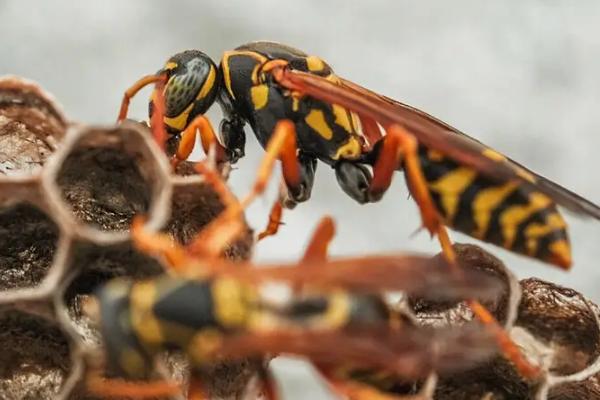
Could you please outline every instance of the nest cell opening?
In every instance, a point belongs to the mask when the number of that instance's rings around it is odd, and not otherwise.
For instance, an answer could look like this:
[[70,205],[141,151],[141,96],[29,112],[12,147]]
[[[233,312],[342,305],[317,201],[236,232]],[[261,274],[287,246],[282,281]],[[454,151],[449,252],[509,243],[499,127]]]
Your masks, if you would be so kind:
[[40,317],[14,310],[5,309],[0,312],[0,349],[0,397],[7,399],[54,399],[72,368],[70,354],[69,341],[62,331],[52,322]]
[[128,276],[139,279],[159,274],[164,271],[159,262],[153,258],[136,250],[130,242],[108,246],[98,246],[85,243],[77,243],[74,247],[73,257],[68,269],[74,272],[74,277],[66,289],[63,300],[67,308],[67,312],[74,328],[85,343],[99,343],[99,336],[92,322],[83,311],[83,305],[86,298],[94,293],[97,288],[111,279],[123,276]]
[[[219,197],[211,186],[205,183],[190,181],[192,182],[182,185],[175,185],[171,204],[172,214],[165,231],[171,234],[175,240],[184,245],[188,244],[194,237],[198,233],[224,210],[224,206]],[[233,260],[247,260],[251,255],[253,243],[253,231],[248,227],[235,242],[231,243],[224,251],[224,257]]]
[[0,290],[35,287],[42,281],[52,264],[57,249],[59,237],[59,228],[46,214],[34,206],[27,203],[21,203],[9,206],[0,207]]
[[64,135],[67,124],[63,116],[52,99],[35,84],[15,77],[0,78],[0,149],[0,175],[32,174],[38,171],[50,154],[54,151],[56,144]]
[[82,223],[103,231],[127,231],[135,215],[149,213],[156,198],[164,186],[157,162],[151,154],[142,138],[128,130],[115,129],[117,130],[91,130],[75,143],[60,166],[56,180],[63,199],[69,204],[74,215]]

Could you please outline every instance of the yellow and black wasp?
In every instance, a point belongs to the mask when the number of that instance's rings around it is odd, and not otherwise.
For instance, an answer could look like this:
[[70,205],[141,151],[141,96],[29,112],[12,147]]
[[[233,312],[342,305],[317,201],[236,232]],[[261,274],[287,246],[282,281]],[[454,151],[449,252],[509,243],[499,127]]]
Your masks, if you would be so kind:
[[[281,160],[287,196],[273,208],[269,224],[263,236],[275,233],[279,225],[282,203],[290,206],[309,198],[318,159],[332,166],[342,189],[360,203],[377,202],[389,187],[395,170],[403,170],[411,193],[419,206],[424,226],[433,235],[437,235],[447,259],[452,263],[456,258],[445,226],[507,249],[564,268],[571,266],[571,253],[566,223],[556,207],[560,205],[581,215],[600,219],[600,209],[597,205],[538,175],[454,128],[421,111],[363,88],[334,74],[330,66],[322,59],[284,45],[270,42],[253,42],[224,53],[218,66],[202,52],[191,50],[172,56],[157,74],[144,77],[125,93],[119,120],[125,119],[130,98],[144,85],[153,82],[158,83],[151,102],[151,127],[160,143],[168,134],[182,137],[172,163],[188,158],[199,130],[205,152],[215,143],[217,159],[233,162],[244,155],[244,125],[249,124],[263,146],[269,145],[266,153]],[[221,144],[204,113],[212,103],[211,98],[219,103],[225,113],[220,129]],[[519,361],[518,351],[514,345],[504,349],[526,376],[534,376],[539,370]],[[472,301],[470,305],[481,320],[494,324],[493,318],[478,302]],[[265,175],[255,187],[255,193],[267,183]],[[501,341],[510,344],[505,334]]]
[[[337,390],[357,396],[364,392],[391,392],[400,386],[395,384],[424,378],[433,372],[454,371],[470,367],[494,354],[497,349],[490,331],[478,325],[456,329],[430,330],[402,322],[393,308],[389,307],[380,294],[382,290],[400,290],[438,300],[479,296],[492,299],[497,293],[497,282],[488,276],[472,271],[460,277],[444,266],[444,259],[409,255],[366,257],[328,261],[324,260],[328,239],[321,230],[317,230],[303,260],[296,264],[255,268],[214,260],[211,268],[207,268],[205,259],[182,255],[187,251],[178,245],[164,246],[164,236],[142,233],[138,224],[132,229],[138,245],[150,252],[161,254],[178,273],[137,282],[121,278],[110,282],[97,292],[96,313],[106,353],[106,367],[125,378],[135,380],[149,376],[155,356],[166,351],[177,350],[186,354],[195,375],[201,378],[204,367],[223,358],[262,357],[269,354],[290,354],[303,357],[314,363]],[[102,379],[96,374],[89,377],[88,388],[97,394],[108,396],[144,397],[172,394],[180,390],[176,384],[165,382],[147,384]],[[277,301],[268,298],[260,288],[261,283],[272,280],[288,283],[294,289],[288,298]],[[188,397],[203,393],[201,382],[195,380],[188,390]],[[272,382],[265,381],[265,391],[272,399],[276,396]],[[366,400],[372,397],[352,397]]]
[[[155,130],[162,131],[163,124],[169,134],[182,136],[175,160],[188,158],[199,128],[205,149],[217,138],[204,114],[216,99],[225,113],[220,128],[221,144],[217,155],[233,163],[244,155],[245,136],[244,126],[248,124],[264,147],[277,131],[285,131],[290,137],[275,150],[283,162],[283,175],[288,191],[288,205],[309,199],[318,159],[333,167],[342,190],[360,203],[374,202],[380,199],[389,186],[394,171],[404,169],[410,189],[421,210],[424,226],[433,234],[438,234],[445,250],[450,248],[444,225],[486,242],[565,268],[572,264],[566,223],[557,209],[557,204],[582,215],[600,219],[600,209],[597,205],[538,175],[445,123],[421,111],[370,91],[335,75],[329,65],[320,58],[281,44],[270,42],[253,42],[223,53],[219,67],[205,54],[196,50],[185,51],[170,58],[158,74],[143,78],[125,94],[120,119],[125,118],[130,97],[146,83],[159,81],[165,102],[163,123]],[[266,234],[276,231],[279,218],[274,218]],[[156,109],[157,102],[152,100],[150,109]]]

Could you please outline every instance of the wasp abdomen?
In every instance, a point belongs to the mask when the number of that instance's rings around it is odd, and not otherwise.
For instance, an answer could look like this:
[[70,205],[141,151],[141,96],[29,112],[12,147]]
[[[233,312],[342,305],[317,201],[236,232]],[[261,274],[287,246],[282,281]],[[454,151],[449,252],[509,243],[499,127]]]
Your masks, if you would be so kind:
[[548,196],[525,187],[517,182],[502,182],[491,179],[466,166],[460,165],[436,152],[425,148],[420,148],[421,163],[432,198],[445,224],[463,233],[481,240],[501,246],[509,250],[562,266],[568,266],[570,262],[570,250],[565,221],[558,211],[556,205]]

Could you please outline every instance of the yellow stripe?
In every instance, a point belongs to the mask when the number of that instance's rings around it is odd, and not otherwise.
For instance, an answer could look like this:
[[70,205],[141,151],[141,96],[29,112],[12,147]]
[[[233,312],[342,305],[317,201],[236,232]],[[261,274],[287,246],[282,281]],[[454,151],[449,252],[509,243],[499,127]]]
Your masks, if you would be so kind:
[[152,310],[155,304],[157,297],[157,293],[156,286],[151,282],[140,282],[133,286],[131,292],[131,299],[132,308],[136,311],[131,313],[131,325],[137,336],[146,344],[155,345],[160,346],[164,341],[164,336],[162,331],[160,322],[153,314]]
[[546,219],[545,223],[532,223],[527,225],[524,231],[524,234],[526,242],[527,251],[530,256],[534,256],[538,250],[539,239],[544,236],[552,232],[566,228],[566,223],[562,217],[557,213],[551,213]]
[[472,206],[473,218],[477,227],[475,232],[473,233],[476,238],[482,239],[489,228],[489,224],[491,219],[491,215],[496,208],[519,186],[513,182],[509,182],[503,185],[485,189],[479,192],[475,198]]
[[178,65],[177,62],[171,61],[170,61],[166,63],[164,67],[165,70],[171,70],[176,69]]
[[506,159],[506,157],[500,153],[490,148],[487,148],[482,151],[482,154],[488,158],[498,162],[507,160]]
[[348,114],[348,110],[336,104],[332,104],[332,108],[335,118],[335,123],[344,128],[345,132],[354,133],[352,123],[350,119]]
[[362,148],[361,144],[356,137],[350,136],[345,144],[341,146],[337,149],[336,153],[333,157],[334,160],[343,159],[348,160],[352,160],[358,158],[362,153]]
[[[235,100],[235,96],[232,89],[231,80],[230,70],[229,59],[234,56],[248,56],[258,61],[259,65],[269,60],[265,57],[255,52],[249,51],[237,51],[233,50],[224,52],[221,62],[224,78],[224,82],[227,90],[231,97]],[[254,68],[257,69],[257,67]]]
[[567,264],[571,264],[571,252],[569,243],[566,240],[562,239],[553,242],[549,245],[550,253],[557,255]]
[[442,205],[445,211],[446,217],[445,216],[446,223],[451,224],[457,211],[461,194],[464,192],[477,176],[477,172],[472,169],[464,167],[459,167],[441,177],[437,181],[428,184],[430,190],[437,192],[440,196]]
[[216,76],[216,72],[213,66],[211,65],[209,73],[196,99],[202,99],[206,97],[212,89],[214,86]]
[[325,66],[325,64],[323,60],[318,57],[314,56],[307,56],[306,59],[307,66],[309,71],[314,72],[318,72],[323,70]]
[[343,291],[336,291],[329,297],[328,308],[323,316],[323,320],[325,324],[324,328],[336,328],[345,325],[348,321],[351,309],[350,301],[347,293]]
[[330,140],[333,136],[333,132],[329,125],[326,122],[324,114],[322,110],[312,109],[309,113],[305,118],[306,123],[321,136],[325,139]]
[[229,94],[232,98],[233,99],[235,99],[235,96],[232,90],[229,63],[229,57],[234,54],[232,53],[234,52],[225,52],[223,55],[221,63],[221,67],[223,71],[223,75],[225,86]]
[[268,98],[269,90],[268,86],[265,83],[260,85],[254,86],[251,89],[251,99],[255,110],[259,110],[265,107],[268,102]]
[[[529,172],[524,169],[517,166],[511,163],[511,166],[515,172],[517,176],[518,176],[529,182],[534,183],[536,182],[535,176]],[[483,155],[492,160],[499,162],[507,161],[507,157],[500,153],[490,148],[487,148],[481,152]]]
[[534,192],[529,195],[529,203],[525,205],[515,205],[502,212],[499,219],[504,239],[504,243],[503,246],[508,249],[512,248],[517,234],[519,225],[534,213],[546,207],[551,204],[550,198],[543,194],[538,192]]
[[248,312],[247,293],[246,287],[234,279],[228,278],[219,278],[214,280],[211,289],[213,298],[215,315],[220,324],[227,327],[238,327],[246,322],[248,317]]

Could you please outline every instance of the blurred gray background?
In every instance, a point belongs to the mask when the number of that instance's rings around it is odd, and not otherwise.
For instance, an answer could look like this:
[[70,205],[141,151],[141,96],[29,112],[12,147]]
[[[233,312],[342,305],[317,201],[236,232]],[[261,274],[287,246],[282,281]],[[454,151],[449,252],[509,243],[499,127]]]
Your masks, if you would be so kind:
[[[218,59],[223,51],[253,40],[265,39],[283,42],[324,58],[339,74],[362,85],[422,109],[450,123],[548,177],[600,203],[600,113],[600,2],[592,0],[483,2],[476,0],[455,0],[451,2],[375,1],[173,1],[5,1],[0,1],[0,74],[15,74],[34,79],[58,98],[71,119],[96,123],[113,123],[124,89],[142,75],[156,71],[172,53],[195,47]],[[423,232],[411,238],[420,223],[416,207],[408,197],[401,175],[382,202],[364,207],[354,203],[337,187],[333,171],[321,164],[312,200],[287,214],[280,234],[257,245],[257,260],[296,260],[319,217],[329,213],[337,220],[339,232],[331,250],[334,255],[357,255],[406,249],[438,252],[438,245]],[[487,245],[488,249],[503,259],[520,277],[539,276],[577,289],[596,301],[600,301],[598,259],[600,255],[600,224],[569,217],[575,265],[569,274]],[[325,391],[297,362],[277,361],[277,375],[283,378],[285,394],[293,398],[329,398]],[[238,195],[248,190],[262,151],[249,134],[247,154],[230,180]],[[262,230],[276,189],[274,184],[265,198],[250,209],[250,224]],[[131,116],[145,119],[148,91],[133,101]],[[209,115],[217,126],[220,113],[217,106]],[[452,234],[455,241],[474,241],[459,234]]]

